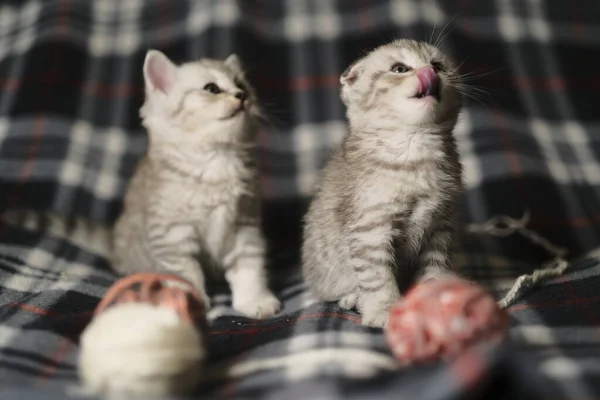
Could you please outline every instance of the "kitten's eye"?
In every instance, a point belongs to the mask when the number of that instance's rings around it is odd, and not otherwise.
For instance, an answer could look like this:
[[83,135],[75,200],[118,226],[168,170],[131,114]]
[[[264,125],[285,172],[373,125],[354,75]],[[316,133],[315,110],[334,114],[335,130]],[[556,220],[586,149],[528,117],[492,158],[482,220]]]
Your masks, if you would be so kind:
[[214,94],[217,94],[221,93],[221,89],[215,84],[213,83],[209,83],[204,86],[204,90]]
[[396,73],[405,73],[411,70],[411,68],[402,63],[396,63],[391,67],[390,71]]
[[444,67],[442,63],[439,61],[431,61],[430,63],[433,68],[438,72],[444,71]]

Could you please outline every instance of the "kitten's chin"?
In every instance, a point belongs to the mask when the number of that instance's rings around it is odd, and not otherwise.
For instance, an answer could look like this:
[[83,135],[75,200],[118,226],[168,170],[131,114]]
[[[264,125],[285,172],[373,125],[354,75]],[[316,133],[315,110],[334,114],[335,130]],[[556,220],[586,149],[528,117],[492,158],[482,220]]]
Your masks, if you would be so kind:
[[446,119],[447,115],[453,112],[451,105],[446,102],[441,102],[434,96],[425,96],[423,97],[409,97],[403,102],[401,110],[402,119],[407,123],[411,125],[427,125],[439,123],[441,121]]
[[432,108],[436,106],[441,103],[440,102],[439,100],[436,96],[430,95],[426,96],[420,96],[422,97],[414,96],[409,98],[409,101],[413,102],[420,105],[421,107],[425,107]]
[[246,111],[243,109],[238,109],[218,119],[221,121],[232,121],[236,119],[242,119],[245,117]]
[[441,106],[441,103],[433,96],[426,96],[422,97],[411,97],[407,98],[406,103],[405,109],[411,117],[419,120],[423,119],[426,120],[431,119],[436,112]]
[[244,106],[246,107],[241,107],[230,111],[225,115],[218,119],[219,121],[236,123],[234,122],[244,122],[252,119],[257,117],[254,108],[251,106]]

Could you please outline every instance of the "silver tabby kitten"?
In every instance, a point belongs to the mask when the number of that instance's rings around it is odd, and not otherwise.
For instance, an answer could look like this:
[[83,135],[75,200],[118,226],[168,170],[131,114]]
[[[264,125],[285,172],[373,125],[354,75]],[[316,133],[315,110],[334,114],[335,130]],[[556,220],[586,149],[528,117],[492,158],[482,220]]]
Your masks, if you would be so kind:
[[123,213],[115,225],[113,249],[113,266],[118,273],[127,274],[142,271],[163,271],[177,273],[191,281],[203,294],[208,307],[203,269],[225,277],[231,289],[233,308],[250,317],[267,318],[279,310],[281,304],[268,288],[265,266],[265,243],[260,228],[257,170],[254,153],[259,111],[253,90],[246,80],[237,56],[232,55],[224,61],[205,59],[176,66],[161,52],[152,50],[147,53],[143,69],[147,97],[140,113],[149,135],[149,150],[137,168],[126,194]]
[[[387,323],[389,307],[401,297],[399,285],[404,284],[411,274],[419,280],[451,274],[452,259],[450,250],[457,221],[458,203],[462,188],[462,170],[452,131],[457,121],[461,105],[456,68],[433,45],[409,40],[398,40],[376,49],[350,66],[341,77],[341,97],[347,108],[350,131],[342,146],[334,152],[323,172],[322,180],[305,218],[303,253],[303,274],[311,292],[324,301],[337,301],[345,308],[357,308],[365,325],[381,327]],[[417,266],[414,271],[407,271],[413,263]]]

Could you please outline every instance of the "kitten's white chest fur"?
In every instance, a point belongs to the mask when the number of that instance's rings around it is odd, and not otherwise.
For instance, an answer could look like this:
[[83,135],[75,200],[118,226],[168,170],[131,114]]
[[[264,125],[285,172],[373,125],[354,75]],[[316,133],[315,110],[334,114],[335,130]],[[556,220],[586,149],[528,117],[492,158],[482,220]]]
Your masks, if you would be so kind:
[[187,229],[181,229],[181,235],[190,235],[195,239],[203,242],[207,251],[217,259],[223,256],[223,252],[231,248],[232,231],[235,221],[240,198],[244,193],[245,186],[244,179],[248,174],[240,160],[224,155],[216,155],[208,156],[202,168],[193,176],[172,184],[173,204],[179,211],[178,220],[179,218]]
[[402,168],[387,170],[383,168],[378,172],[378,180],[366,174],[359,184],[366,189],[359,191],[360,201],[373,205],[383,202],[392,202],[401,201],[411,196],[432,195],[434,196],[448,184],[445,179],[445,175],[437,169],[416,167],[421,163],[432,158],[440,160],[440,164],[443,164],[444,154],[437,143],[431,143],[430,138],[415,135],[408,139],[399,135],[388,140],[378,139],[378,143],[366,144],[376,150],[378,160],[391,165],[413,165],[415,168]]

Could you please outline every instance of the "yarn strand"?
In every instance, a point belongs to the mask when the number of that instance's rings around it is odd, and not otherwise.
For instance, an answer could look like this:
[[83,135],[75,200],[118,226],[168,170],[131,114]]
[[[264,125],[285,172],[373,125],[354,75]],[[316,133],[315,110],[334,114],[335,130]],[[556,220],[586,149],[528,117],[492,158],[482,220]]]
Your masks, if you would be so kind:
[[566,248],[555,245],[535,232],[526,227],[530,220],[530,214],[527,210],[519,220],[508,216],[496,216],[485,222],[480,224],[469,224],[466,228],[466,233],[477,234],[487,234],[498,237],[507,237],[515,233],[519,233],[531,242],[544,248],[553,258],[548,262],[544,264],[543,268],[535,270],[530,274],[525,274],[518,277],[510,289],[506,294],[498,303],[501,308],[506,308],[523,292],[527,289],[545,280],[556,277],[562,276],[570,264],[564,259],[568,252]]

